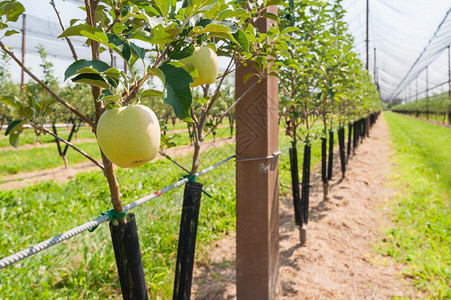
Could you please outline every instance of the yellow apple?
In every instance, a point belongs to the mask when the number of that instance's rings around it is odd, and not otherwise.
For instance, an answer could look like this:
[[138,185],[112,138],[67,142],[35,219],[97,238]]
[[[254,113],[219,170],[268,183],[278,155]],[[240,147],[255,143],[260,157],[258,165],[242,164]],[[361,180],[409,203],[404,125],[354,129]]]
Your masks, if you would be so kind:
[[196,69],[198,73],[198,77],[193,78],[194,81],[189,86],[194,87],[204,84],[209,84],[214,83],[218,74],[218,58],[215,52],[210,48],[206,46],[196,47],[194,53],[190,56],[181,60],[185,64],[189,63],[193,65]]
[[97,125],[97,140],[101,149],[109,160],[118,166],[122,168],[138,167],[155,158],[158,152],[160,144],[160,131],[159,122],[154,112],[148,107],[141,105],[132,105],[123,107],[110,109],[102,114]]

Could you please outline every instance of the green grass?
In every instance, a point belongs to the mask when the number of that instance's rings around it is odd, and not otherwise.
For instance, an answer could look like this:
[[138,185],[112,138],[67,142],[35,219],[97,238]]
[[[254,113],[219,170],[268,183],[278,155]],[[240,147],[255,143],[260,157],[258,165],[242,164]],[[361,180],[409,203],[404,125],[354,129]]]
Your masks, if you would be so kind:
[[[20,137],[20,145],[31,144],[35,144],[36,140],[36,135],[34,129],[25,129],[22,133]],[[78,139],[86,139],[95,138],[94,134],[93,134],[88,127],[80,127],[80,128],[77,134]],[[39,140],[39,144],[44,144],[53,143],[55,140],[51,135],[47,134],[41,134]],[[4,129],[0,135],[0,147],[11,147],[9,143],[9,137],[4,135]],[[61,128],[57,131],[59,135],[66,139],[68,138],[70,131],[71,130],[66,128],[64,129]],[[72,141],[77,142],[73,139]]]
[[[46,169],[60,166],[64,166],[63,160],[59,157],[56,145],[55,143],[54,147],[34,148],[5,151],[0,152],[0,175],[12,174],[29,171],[36,170]],[[89,142],[87,143],[83,143],[77,144],[77,147],[86,152],[95,158],[100,159],[100,153],[96,142]],[[87,161],[85,157],[72,149],[68,149],[67,154],[67,158],[69,162],[69,165]]]
[[[118,296],[119,289],[114,257],[109,237],[108,226],[102,225],[93,233],[85,233],[23,261],[0,272],[0,292],[2,299],[101,299]],[[0,257],[6,256],[98,216],[100,212],[110,208],[107,185],[101,172],[81,173],[69,183],[60,184],[49,182],[17,190],[0,192],[0,215],[2,219],[2,229],[0,233]],[[183,188],[179,188],[156,199],[134,211],[137,216],[137,221],[146,279],[151,297],[167,299],[171,296]],[[203,197],[199,225],[197,258],[202,257],[208,244],[234,229],[235,215],[234,162],[229,162],[218,169],[198,179],[209,193],[214,195],[213,199]],[[167,160],[160,160],[137,169],[118,171],[118,180],[121,184],[123,201],[127,203],[170,184],[178,180],[182,174],[179,169]],[[221,148],[206,152],[201,162],[203,168],[234,153],[234,145],[228,145]],[[189,158],[179,159],[187,166]]]
[[393,183],[399,192],[392,204],[394,226],[387,233],[387,242],[380,246],[380,250],[385,254],[407,264],[406,274],[412,277],[417,287],[429,294],[431,298],[444,299],[451,299],[451,217],[450,201],[451,193],[451,130],[446,128],[423,121],[392,113],[385,113],[384,115],[390,127],[392,140],[395,151],[394,160],[396,164]]
[[[59,157],[56,144],[47,147],[37,148],[17,149],[11,148],[10,150],[0,151],[0,177],[10,174],[15,174],[21,172],[40,170],[64,166],[63,160]],[[82,143],[76,143],[76,146],[90,155],[97,159],[100,159],[100,153],[96,142],[86,142]],[[67,158],[70,166],[78,163],[87,161],[85,157],[69,148],[67,152]],[[178,146],[189,145],[189,136],[188,132],[177,133],[177,135],[173,140]],[[230,133],[228,128],[218,128],[216,137],[217,139],[230,137]],[[86,129],[82,131],[79,138],[83,138],[91,133]],[[213,140],[213,135],[209,135],[206,140],[207,141]]]

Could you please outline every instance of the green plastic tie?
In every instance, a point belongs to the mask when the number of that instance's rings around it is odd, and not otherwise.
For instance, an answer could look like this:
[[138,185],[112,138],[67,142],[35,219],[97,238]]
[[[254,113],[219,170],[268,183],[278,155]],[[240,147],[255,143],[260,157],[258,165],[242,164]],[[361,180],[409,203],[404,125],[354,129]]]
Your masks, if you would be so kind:
[[[183,180],[184,178],[188,178],[188,182],[192,183],[196,182],[196,180],[197,176],[194,174],[189,174],[185,175],[182,175]],[[214,197],[209,193],[203,189],[201,191],[210,198]]]
[[[108,221],[111,221],[121,219],[125,217],[126,216],[126,212],[125,211],[121,212],[116,211],[114,208],[107,211],[103,211],[101,214],[101,216],[107,215],[109,216]],[[99,225],[97,225],[87,230],[90,232],[92,232],[96,230]]]

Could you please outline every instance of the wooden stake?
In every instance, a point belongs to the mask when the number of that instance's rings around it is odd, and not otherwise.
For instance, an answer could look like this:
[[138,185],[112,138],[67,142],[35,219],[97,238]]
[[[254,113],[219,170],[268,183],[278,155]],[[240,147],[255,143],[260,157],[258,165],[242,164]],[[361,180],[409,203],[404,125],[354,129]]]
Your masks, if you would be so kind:
[[[279,237],[278,176],[278,157],[264,158],[278,151],[278,80],[274,77],[268,77],[256,85],[238,104],[236,110],[236,132],[237,136],[236,149],[237,160],[236,167],[237,231],[237,259],[236,263],[237,291],[237,298],[244,300],[256,299],[260,300],[277,298],[279,278]],[[250,79],[245,85],[242,78],[248,73],[253,72],[253,68],[238,65],[236,72],[236,98],[243,94],[249,86],[255,83],[255,79]],[[269,29],[270,19],[258,19],[254,25],[262,31]],[[267,12],[277,14],[277,6],[267,7]]]

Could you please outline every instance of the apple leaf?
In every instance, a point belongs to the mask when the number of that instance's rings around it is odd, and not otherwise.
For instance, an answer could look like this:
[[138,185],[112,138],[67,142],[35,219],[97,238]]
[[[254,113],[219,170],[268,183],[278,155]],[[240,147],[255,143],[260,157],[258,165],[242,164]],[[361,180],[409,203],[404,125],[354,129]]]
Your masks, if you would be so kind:
[[130,48],[134,55],[135,55],[140,59],[144,59],[145,55],[145,49],[134,44],[135,43],[130,43]]
[[19,33],[19,31],[15,30],[8,30],[10,31],[5,31],[7,32],[3,35],[6,37]]
[[153,76],[157,76],[161,81],[164,86],[165,84],[165,75],[163,71],[157,68],[151,68],[149,67],[147,72]]
[[179,51],[172,51],[168,54],[171,59],[175,59],[178,60],[191,56],[194,52],[195,48],[192,44],[187,47],[184,48]]
[[131,60],[130,59],[131,53],[130,45],[126,42],[116,35],[108,32],[107,36],[109,45],[107,46],[109,47],[124,58],[127,61]]
[[10,133],[9,140],[10,145],[14,147],[15,148],[17,148],[19,145],[19,140],[20,134],[17,132],[15,132],[11,134]]
[[166,16],[168,14],[171,7],[171,1],[169,0],[155,0],[155,2],[162,14],[162,16]]
[[81,70],[87,68],[92,68],[98,71],[99,72],[103,72],[109,69],[110,67],[108,64],[102,61],[98,60],[90,60],[80,59],[82,60],[78,60],[73,63],[66,69],[65,74],[65,80],[74,75],[83,72],[78,72]]
[[17,97],[9,95],[0,95],[0,101],[6,104],[14,109],[18,110],[22,109],[23,105],[22,104],[17,98]]
[[105,45],[109,44],[108,43],[108,36],[102,31],[92,26],[85,24],[80,24],[68,28],[58,37],[60,38],[64,37],[77,36],[82,36]]
[[193,121],[190,114],[190,109],[192,102],[192,96],[191,91],[190,84],[193,80],[189,73],[182,68],[179,68],[167,63],[160,65],[159,69],[164,73],[165,77],[165,85],[166,94],[164,100],[164,102],[172,106],[177,117],[182,120],[189,122]]
[[97,74],[80,74],[78,75],[72,79],[73,82],[80,83],[84,83],[100,87],[106,89],[110,87],[108,83],[99,75]]
[[163,95],[163,92],[155,89],[149,89],[142,92],[141,99],[152,98],[161,97],[162,99]]
[[5,136],[9,135],[12,132],[18,131],[22,126],[25,122],[21,120],[14,120],[16,121],[12,121],[8,126],[5,132]]
[[19,2],[15,0],[12,0],[8,1],[1,1],[0,4],[0,16],[6,16],[6,21],[9,22],[16,22],[25,10],[24,6]]
[[222,11],[219,13],[217,18],[216,19],[216,20],[220,20],[232,18],[245,18],[250,16],[248,12],[244,9],[242,8],[238,8],[233,10],[230,9]]
[[237,32],[233,33],[232,35],[241,48],[246,51],[249,52],[249,43],[248,39],[246,35],[242,29],[238,29]]

